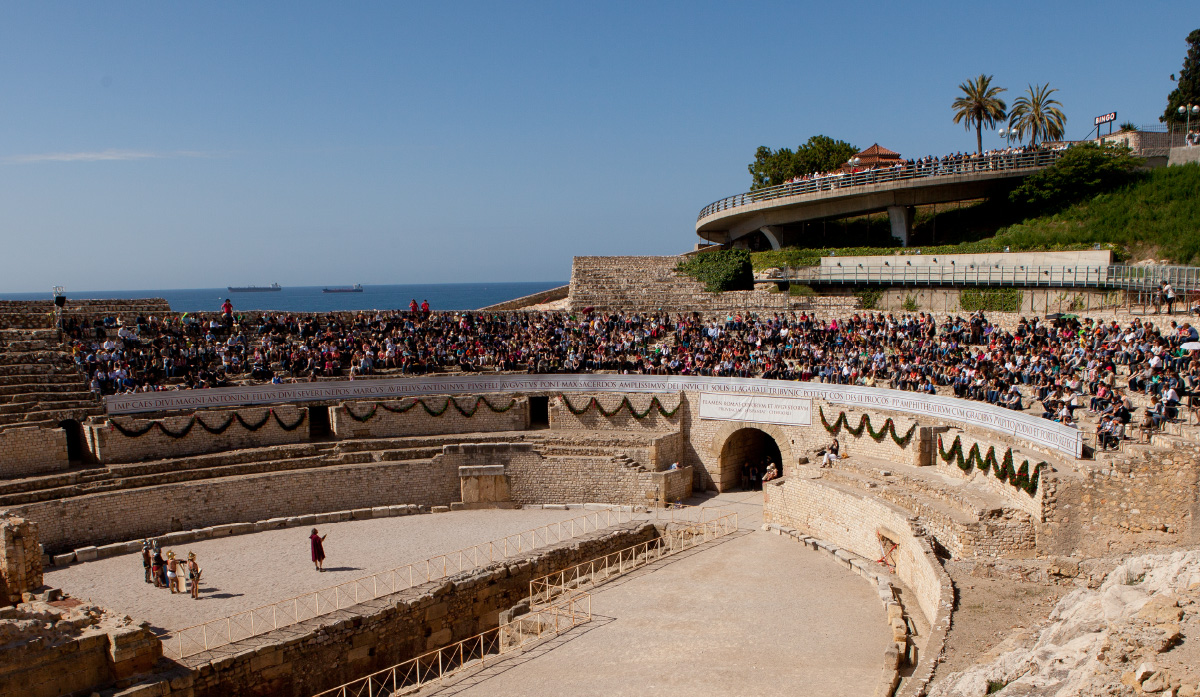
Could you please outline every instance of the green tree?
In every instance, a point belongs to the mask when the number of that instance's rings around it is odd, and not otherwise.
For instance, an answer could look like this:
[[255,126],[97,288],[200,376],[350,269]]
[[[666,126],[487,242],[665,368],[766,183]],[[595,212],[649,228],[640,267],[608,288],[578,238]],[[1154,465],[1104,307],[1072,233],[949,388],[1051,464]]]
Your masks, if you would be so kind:
[[766,146],[761,146],[756,150],[754,162],[748,165],[748,171],[752,177],[751,191],[781,184],[793,178],[817,172],[826,172],[836,169],[852,157],[859,149],[852,144],[821,135],[811,137],[794,151],[788,147],[774,150]]
[[1199,52],[1198,47],[1200,30],[1194,29],[1187,37],[1188,48],[1185,59],[1178,77],[1173,76],[1178,86],[1168,95],[1168,103],[1164,113],[1159,120],[1163,122],[1185,122],[1185,115],[1178,114],[1178,107],[1183,106],[1196,105],[1200,103],[1198,67],[1199,61]]
[[798,171],[794,176],[833,171],[837,169],[849,160],[859,151],[857,147],[844,141],[834,139],[824,135],[817,135],[809,138],[807,142],[797,148],[796,157]]
[[954,116],[954,123],[964,123],[965,130],[970,130],[974,124],[977,137],[977,152],[982,153],[982,140],[981,129],[985,123],[991,128],[1006,118],[1006,103],[998,98],[1005,88],[991,86],[992,77],[981,74],[977,78],[962,83],[959,87],[963,94],[953,102]]
[[1035,212],[1055,210],[1115,189],[1133,180],[1142,161],[1132,155],[1130,149],[1123,145],[1086,143],[1071,147],[1052,165],[1028,177],[1010,193],[1010,200]]
[[1049,87],[1049,83],[1040,86],[1028,86],[1027,93],[1015,100],[1010,116],[1009,127],[1017,130],[1019,140],[1030,134],[1030,145],[1037,145],[1039,140],[1061,140],[1064,134],[1066,125],[1066,117],[1060,109],[1062,104],[1050,96],[1059,90]]

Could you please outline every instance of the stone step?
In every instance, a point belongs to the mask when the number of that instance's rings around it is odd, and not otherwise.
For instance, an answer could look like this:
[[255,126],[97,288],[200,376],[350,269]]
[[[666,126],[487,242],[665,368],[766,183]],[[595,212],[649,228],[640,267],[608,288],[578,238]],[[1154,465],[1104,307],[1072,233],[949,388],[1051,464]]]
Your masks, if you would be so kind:
[[0,384],[0,403],[6,398],[15,395],[34,393],[50,393],[91,392],[85,389],[79,389],[85,384],[81,381],[71,382],[48,382],[35,381],[27,383]]

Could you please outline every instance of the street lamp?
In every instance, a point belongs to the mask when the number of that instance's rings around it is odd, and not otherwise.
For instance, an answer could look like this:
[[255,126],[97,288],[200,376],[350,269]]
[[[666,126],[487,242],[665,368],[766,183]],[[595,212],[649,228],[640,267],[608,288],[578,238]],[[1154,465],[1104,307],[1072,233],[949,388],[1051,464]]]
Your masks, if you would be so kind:
[[1186,116],[1186,132],[1185,130],[1186,141],[1189,131],[1190,119],[1192,115],[1198,114],[1199,109],[1198,105],[1189,105],[1186,109],[1186,105],[1182,105],[1177,108],[1177,113]]

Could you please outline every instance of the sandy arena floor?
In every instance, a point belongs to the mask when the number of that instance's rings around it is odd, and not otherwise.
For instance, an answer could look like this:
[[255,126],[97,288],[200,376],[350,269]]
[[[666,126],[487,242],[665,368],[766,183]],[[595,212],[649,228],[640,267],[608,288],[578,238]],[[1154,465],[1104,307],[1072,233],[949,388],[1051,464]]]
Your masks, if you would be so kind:
[[705,695],[870,695],[876,686],[889,638],[885,616],[873,587],[824,556],[786,538],[759,531],[748,531],[663,561],[598,588],[591,596],[594,621],[443,688],[423,691],[422,695],[451,696],[571,694],[575,697],[639,695],[698,697]]
[[325,572],[317,573],[311,563],[308,536],[311,528],[291,528],[204,541],[173,548],[181,559],[193,550],[203,571],[200,601],[144,583],[141,555],[124,555],[48,571],[44,583],[101,606],[151,623],[155,628],[177,629],[205,622],[382,571],[588,513],[582,510],[479,510],[344,522],[318,526],[320,534],[327,534]]

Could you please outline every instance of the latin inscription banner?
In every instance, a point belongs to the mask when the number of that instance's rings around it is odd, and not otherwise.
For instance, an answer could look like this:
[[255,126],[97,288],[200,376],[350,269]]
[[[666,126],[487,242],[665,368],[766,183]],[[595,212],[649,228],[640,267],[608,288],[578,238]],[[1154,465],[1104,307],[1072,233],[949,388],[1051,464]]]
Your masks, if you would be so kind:
[[106,411],[111,415],[200,409],[274,403],[366,399],[397,399],[411,396],[497,392],[584,392],[659,393],[683,391],[821,400],[856,407],[895,411],[982,427],[1038,444],[1080,458],[1083,442],[1078,430],[1028,414],[973,401],[886,389],[773,380],[680,376],[653,376],[602,374],[550,374],[546,375],[497,375],[443,376],[245,386],[197,390],[181,390],[110,396],[105,398]]
[[701,392],[699,415],[703,419],[737,421],[803,426],[811,425],[811,399],[805,399]]

